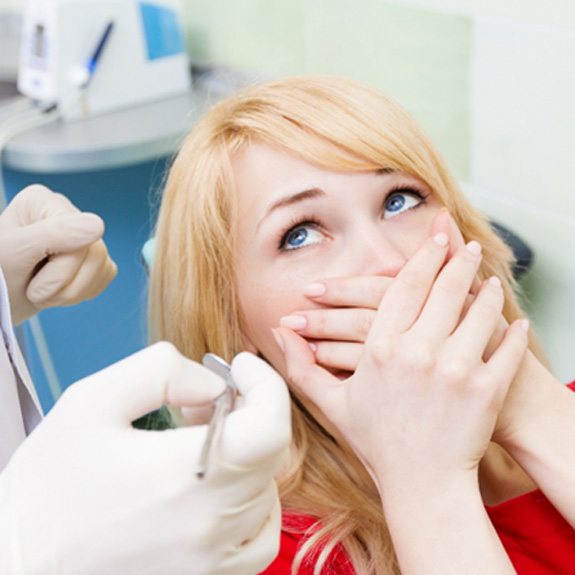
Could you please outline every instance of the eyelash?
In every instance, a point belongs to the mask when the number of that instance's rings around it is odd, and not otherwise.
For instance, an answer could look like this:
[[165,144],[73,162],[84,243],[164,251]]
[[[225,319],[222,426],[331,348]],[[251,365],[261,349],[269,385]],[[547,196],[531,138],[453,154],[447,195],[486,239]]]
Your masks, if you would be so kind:
[[391,189],[386,196],[383,202],[384,206],[389,199],[392,195],[402,192],[416,197],[422,201],[411,209],[410,210],[416,209],[423,205],[425,205],[426,201],[430,194],[430,192],[425,192],[415,187],[398,185],[397,187]]
[[315,217],[310,215],[311,216],[305,216],[294,218],[284,227],[279,235],[278,250],[282,251],[285,244],[289,235],[295,228],[304,226],[309,225],[319,227],[323,224]]
[[[310,225],[318,227],[323,226],[320,220],[314,216],[310,215],[293,218],[282,230],[279,235],[279,239],[277,249],[282,252],[288,236],[295,228],[303,226]],[[391,189],[386,195],[383,201],[384,206],[392,195],[401,192],[413,195],[414,196],[421,200],[421,202],[408,210],[410,211],[418,208],[426,203],[426,201],[430,194],[411,186],[405,186],[399,185],[396,187]]]

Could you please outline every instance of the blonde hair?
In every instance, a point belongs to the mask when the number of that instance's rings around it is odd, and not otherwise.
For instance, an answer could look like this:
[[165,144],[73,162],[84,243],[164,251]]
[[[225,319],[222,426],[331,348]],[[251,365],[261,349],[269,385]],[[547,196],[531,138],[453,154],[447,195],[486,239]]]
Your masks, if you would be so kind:
[[[506,294],[505,317],[510,321],[522,316],[511,271],[512,253],[479,212],[464,197],[433,146],[412,119],[399,105],[372,89],[341,77],[300,77],[251,87],[214,106],[189,134],[171,168],[164,193],[156,231],[157,249],[150,284],[150,322],[152,338],[170,340],[186,355],[198,361],[209,350],[229,360],[242,349],[241,336],[242,319],[235,288],[233,255],[235,192],[232,157],[251,141],[278,146],[320,167],[349,172],[371,171],[384,168],[404,172],[425,182],[452,215],[466,240],[475,239],[482,243],[484,255],[479,274],[482,279],[496,274],[502,281]],[[358,469],[353,455],[330,437],[294,397],[292,458],[280,481],[283,509],[318,518],[318,528],[299,551],[293,572],[302,561],[315,561],[318,574],[330,551],[341,543],[357,573],[379,575],[399,572],[378,493],[369,476]]]

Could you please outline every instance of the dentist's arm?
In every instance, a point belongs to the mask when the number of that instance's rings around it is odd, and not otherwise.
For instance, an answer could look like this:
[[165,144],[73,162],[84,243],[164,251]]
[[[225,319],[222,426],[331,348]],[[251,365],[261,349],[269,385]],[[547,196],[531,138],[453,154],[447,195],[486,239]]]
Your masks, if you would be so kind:
[[39,185],[34,185],[26,188],[17,195],[0,215],[0,266],[4,271],[10,298],[13,320],[16,325],[46,307],[71,305],[95,297],[105,289],[115,276],[116,266],[109,256],[103,240],[104,224],[100,218],[94,214],[81,212],[64,196]]
[[245,402],[226,418],[221,442],[205,478],[199,480],[194,473],[206,432],[206,425],[153,432],[133,429],[130,422],[161,405],[194,406],[210,403],[224,388],[222,380],[200,365],[183,357],[170,345],[161,342],[71,386],[51,412],[22,445],[0,477],[0,573],[34,575],[190,575],[254,575],[272,561],[279,547],[280,511],[274,476],[283,460],[290,437],[289,397],[283,380],[266,364],[250,354],[240,354],[232,364],[232,372]]

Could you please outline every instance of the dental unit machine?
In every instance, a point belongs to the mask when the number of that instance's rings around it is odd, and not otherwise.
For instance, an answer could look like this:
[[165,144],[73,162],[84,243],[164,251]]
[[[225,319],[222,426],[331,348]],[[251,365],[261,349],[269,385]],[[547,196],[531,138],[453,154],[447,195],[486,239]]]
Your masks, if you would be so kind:
[[25,8],[18,80],[18,90],[42,109],[58,108],[64,120],[73,120],[132,106],[182,93],[190,89],[190,73],[183,31],[183,10],[181,0],[28,0]]

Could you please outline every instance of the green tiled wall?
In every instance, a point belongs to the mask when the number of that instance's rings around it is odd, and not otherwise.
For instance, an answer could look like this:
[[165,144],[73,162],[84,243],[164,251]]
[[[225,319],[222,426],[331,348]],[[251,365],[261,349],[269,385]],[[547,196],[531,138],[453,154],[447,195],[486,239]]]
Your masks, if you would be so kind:
[[399,101],[417,118],[433,139],[458,177],[467,180],[470,169],[469,67],[472,29],[471,19],[466,16],[448,14],[376,0],[290,0],[272,2],[268,0],[185,0],[190,56],[200,62],[233,66],[266,77],[305,73],[343,74],[374,85]]

